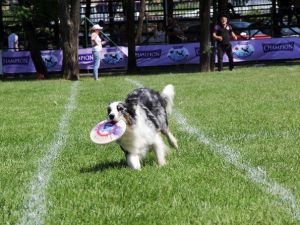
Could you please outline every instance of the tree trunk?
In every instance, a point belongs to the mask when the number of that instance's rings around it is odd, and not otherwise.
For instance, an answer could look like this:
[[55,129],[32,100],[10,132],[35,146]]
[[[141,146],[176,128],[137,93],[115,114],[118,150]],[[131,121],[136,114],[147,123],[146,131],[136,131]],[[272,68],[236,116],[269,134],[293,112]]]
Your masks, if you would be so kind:
[[210,49],[211,51],[210,40],[211,35],[210,28],[210,10],[211,0],[201,0],[200,3],[200,22],[201,26],[200,31],[200,71],[203,72],[209,72],[210,70]]
[[4,31],[3,20],[3,16],[2,3],[3,5],[2,0],[0,2],[1,6],[0,11],[0,33],[2,34],[0,38],[0,49],[2,49],[4,45],[4,41],[5,41],[3,37]]
[[86,6],[85,13],[85,17],[90,18],[91,10],[91,0],[86,0]]
[[63,0],[59,0],[59,14],[61,25],[62,48],[63,52],[63,66],[62,71],[64,79],[73,80],[78,80],[80,77],[79,73],[78,58],[78,44],[79,46],[78,37],[79,33],[80,15],[80,0],[73,0],[67,1]]
[[84,23],[84,42],[82,43],[84,48],[87,48],[88,47],[89,31],[89,26],[91,25],[89,21],[86,18],[90,19],[91,11],[91,0],[86,0],[85,17],[83,21]]
[[135,46],[135,29],[134,10],[134,1],[130,1],[132,0],[128,1],[126,5],[127,7],[126,13],[127,17],[127,26],[128,36],[127,34],[128,40],[128,67],[127,72],[130,74],[132,74],[136,72],[136,65]]
[[[215,41],[212,37],[211,42],[211,47],[212,45],[211,52],[210,66],[210,70],[213,71],[214,71],[215,65],[215,60],[216,52]],[[218,20],[217,9],[217,1],[219,0],[212,0],[213,4],[213,14],[211,30],[212,33],[214,25],[216,25]]]
[[142,35],[143,27],[143,23],[145,15],[145,9],[146,3],[145,5],[145,0],[140,0],[140,9],[138,21],[137,31],[135,39],[135,43],[139,43],[139,41]]
[[173,17],[174,5],[174,1],[172,0],[166,0],[167,2],[167,11],[166,9],[167,13],[167,17],[169,18],[172,18]]
[[33,25],[30,21],[23,21],[23,27],[28,41],[28,45],[32,60],[36,69],[37,74],[41,74],[43,76],[47,76],[47,69],[41,55],[40,47],[35,34],[35,29]]
[[[27,18],[23,18],[22,21],[23,28],[28,41],[28,45],[32,60],[38,74],[42,74],[40,75],[45,76],[47,75],[47,69],[41,56],[40,47],[36,37],[35,30],[32,20],[28,20]],[[23,0],[20,0],[19,2],[20,6],[29,7],[27,2]]]
[[222,14],[227,14],[228,10],[227,9],[228,0],[218,0],[218,15],[220,16]]

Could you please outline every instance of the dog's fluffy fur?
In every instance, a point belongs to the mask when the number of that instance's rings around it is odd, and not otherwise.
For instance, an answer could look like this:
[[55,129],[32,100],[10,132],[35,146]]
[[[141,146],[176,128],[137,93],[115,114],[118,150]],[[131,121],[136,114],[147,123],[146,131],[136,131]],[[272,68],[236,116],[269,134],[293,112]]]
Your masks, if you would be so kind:
[[167,155],[168,148],[163,141],[160,133],[164,134],[167,138],[170,145],[177,149],[178,148],[177,141],[169,130],[168,125],[167,114],[171,113],[173,104],[173,100],[175,93],[174,86],[169,84],[165,87],[161,93],[160,93],[148,88],[140,88],[135,90],[128,95],[124,102],[114,102],[109,104],[108,109],[108,119],[115,121],[124,120],[127,125],[126,131],[121,138],[116,141],[121,147],[125,154],[128,166],[134,169],[141,169],[141,161],[148,151],[150,149],[154,149],[158,163],[161,166],[166,164],[165,156]]

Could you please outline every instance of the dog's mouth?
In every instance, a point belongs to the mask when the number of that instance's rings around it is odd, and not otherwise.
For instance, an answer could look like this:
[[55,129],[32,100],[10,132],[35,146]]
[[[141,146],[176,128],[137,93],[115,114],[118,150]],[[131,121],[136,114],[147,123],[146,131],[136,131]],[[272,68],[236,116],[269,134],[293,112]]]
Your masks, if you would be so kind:
[[118,115],[117,116],[114,114],[109,114],[108,117],[109,120],[115,122],[115,123],[119,122],[122,118],[122,116]]

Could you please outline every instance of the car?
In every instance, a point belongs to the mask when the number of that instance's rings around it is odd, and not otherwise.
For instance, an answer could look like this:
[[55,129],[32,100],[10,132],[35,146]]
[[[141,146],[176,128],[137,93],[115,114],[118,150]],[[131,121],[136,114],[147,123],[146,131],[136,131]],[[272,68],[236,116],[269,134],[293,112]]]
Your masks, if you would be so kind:
[[271,38],[271,35],[268,34],[257,28],[257,26],[255,26],[255,23],[253,23],[245,21],[238,21],[232,20],[234,21],[230,21],[230,25],[231,25],[233,30],[237,36],[238,40],[258,39],[266,39]]

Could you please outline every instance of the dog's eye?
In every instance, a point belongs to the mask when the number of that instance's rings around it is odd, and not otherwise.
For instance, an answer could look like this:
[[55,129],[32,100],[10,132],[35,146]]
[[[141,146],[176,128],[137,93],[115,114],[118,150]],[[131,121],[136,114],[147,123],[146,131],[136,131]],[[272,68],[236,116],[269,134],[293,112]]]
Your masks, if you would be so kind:
[[121,106],[117,106],[117,110],[119,111],[123,111],[124,109],[125,108]]

